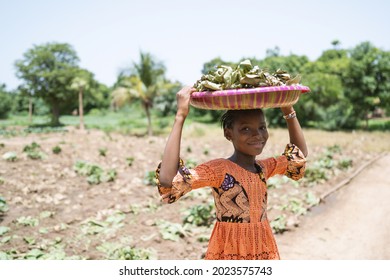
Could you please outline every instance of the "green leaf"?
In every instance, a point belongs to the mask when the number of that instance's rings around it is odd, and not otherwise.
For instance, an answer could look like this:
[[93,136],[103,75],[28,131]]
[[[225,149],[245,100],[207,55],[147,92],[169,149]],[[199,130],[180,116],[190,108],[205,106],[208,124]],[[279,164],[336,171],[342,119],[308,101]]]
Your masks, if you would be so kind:
[[38,249],[33,249],[29,251],[24,257],[24,259],[36,260],[42,258],[44,256],[44,252]]
[[2,238],[0,242],[4,244],[9,242],[12,238],[12,236],[7,236],[3,238]]
[[11,260],[13,259],[12,256],[11,256],[5,252],[1,251],[0,252],[0,260]]
[[36,242],[35,238],[31,237],[23,237],[23,239],[26,243],[30,245],[34,245]]
[[16,152],[10,151],[11,152],[6,152],[2,157],[4,160],[12,162],[17,160],[17,156]]
[[9,232],[10,228],[9,227],[1,226],[0,227],[0,236],[5,234],[5,233]]

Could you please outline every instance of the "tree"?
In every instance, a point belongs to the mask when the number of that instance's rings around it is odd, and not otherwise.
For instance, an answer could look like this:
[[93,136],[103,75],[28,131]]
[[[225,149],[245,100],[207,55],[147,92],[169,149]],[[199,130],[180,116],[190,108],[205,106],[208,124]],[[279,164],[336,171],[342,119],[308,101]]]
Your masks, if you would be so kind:
[[140,59],[139,63],[133,63],[133,67],[129,71],[125,71],[120,74],[116,87],[112,93],[113,101],[116,106],[120,107],[129,102],[135,99],[140,100],[147,117],[148,123],[148,134],[150,137],[153,133],[151,119],[151,113],[150,111],[153,106],[154,99],[160,93],[163,88],[162,86],[164,81],[165,68],[163,64],[154,59],[151,54],[140,52]]
[[10,93],[6,91],[6,85],[4,84],[0,84],[0,119],[6,118],[8,114],[12,107],[12,98]]
[[80,122],[79,126],[80,130],[84,130],[85,129],[83,117],[84,117],[83,102],[83,91],[88,88],[89,85],[86,77],[82,77],[80,72],[80,75],[75,77],[72,81],[71,86],[71,88],[78,91],[79,109],[78,111],[79,115]]
[[389,108],[390,100],[390,53],[377,48],[368,42],[363,42],[350,51],[350,60],[347,78],[345,84],[347,88],[346,90],[346,94],[353,106],[354,115],[357,120],[365,120],[367,128],[370,114],[377,108]]
[[53,43],[49,43],[41,45],[37,45],[25,52],[22,60],[17,60],[15,64],[17,71],[16,75],[23,81],[22,87],[30,92],[30,96],[39,97],[51,108],[51,125],[60,125],[59,119],[62,107],[74,100],[75,92],[69,86],[75,77],[78,71],[77,64],[79,60],[75,51],[69,44]]

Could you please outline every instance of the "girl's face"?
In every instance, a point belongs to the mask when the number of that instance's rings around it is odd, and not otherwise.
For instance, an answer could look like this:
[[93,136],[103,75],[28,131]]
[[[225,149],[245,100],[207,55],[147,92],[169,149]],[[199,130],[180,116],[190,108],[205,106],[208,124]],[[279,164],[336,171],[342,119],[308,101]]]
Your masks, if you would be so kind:
[[254,156],[259,155],[262,151],[267,141],[269,136],[266,125],[264,114],[260,111],[244,111],[236,116],[233,123],[232,128],[225,128],[225,135],[227,139],[231,139],[234,146],[235,150],[247,155]]

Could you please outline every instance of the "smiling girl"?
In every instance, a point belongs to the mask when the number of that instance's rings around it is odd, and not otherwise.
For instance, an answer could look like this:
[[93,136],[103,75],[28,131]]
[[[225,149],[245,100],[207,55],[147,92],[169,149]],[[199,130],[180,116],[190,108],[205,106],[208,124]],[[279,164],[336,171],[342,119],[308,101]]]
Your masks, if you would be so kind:
[[287,123],[290,140],[283,154],[275,158],[259,159],[255,158],[261,154],[269,136],[263,111],[261,109],[228,111],[220,118],[225,138],[233,143],[234,153],[228,158],[215,159],[199,165],[193,169],[187,169],[180,157],[180,148],[182,129],[190,107],[189,103],[191,94],[196,89],[186,86],[177,93],[177,111],[175,121],[164,151],[162,160],[156,172],[158,190],[164,202],[173,203],[191,190],[206,187],[212,188],[216,209],[217,219],[209,243],[205,259],[227,259],[234,260],[245,259],[249,260],[262,259],[280,259],[278,249],[267,216],[267,179],[278,174],[287,176],[295,180],[300,179],[304,174],[307,152],[306,143],[294,109],[290,106],[281,108]]

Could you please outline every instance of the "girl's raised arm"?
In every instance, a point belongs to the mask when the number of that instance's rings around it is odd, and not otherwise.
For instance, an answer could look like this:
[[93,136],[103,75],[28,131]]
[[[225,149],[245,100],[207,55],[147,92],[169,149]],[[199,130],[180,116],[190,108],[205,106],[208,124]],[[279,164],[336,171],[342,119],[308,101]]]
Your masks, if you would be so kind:
[[190,98],[190,94],[196,90],[188,86],[181,89],[176,95],[177,99],[177,111],[172,129],[167,141],[162,160],[160,171],[160,184],[165,187],[171,187],[174,176],[177,174],[180,154],[180,147],[183,124],[189,112],[190,105],[189,104]]
[[289,107],[282,107],[281,109],[283,113],[286,120],[289,133],[290,141],[290,143],[294,144],[301,150],[305,157],[308,155],[308,151],[305,139],[299,122],[296,116],[296,114],[292,106],[287,106]]

